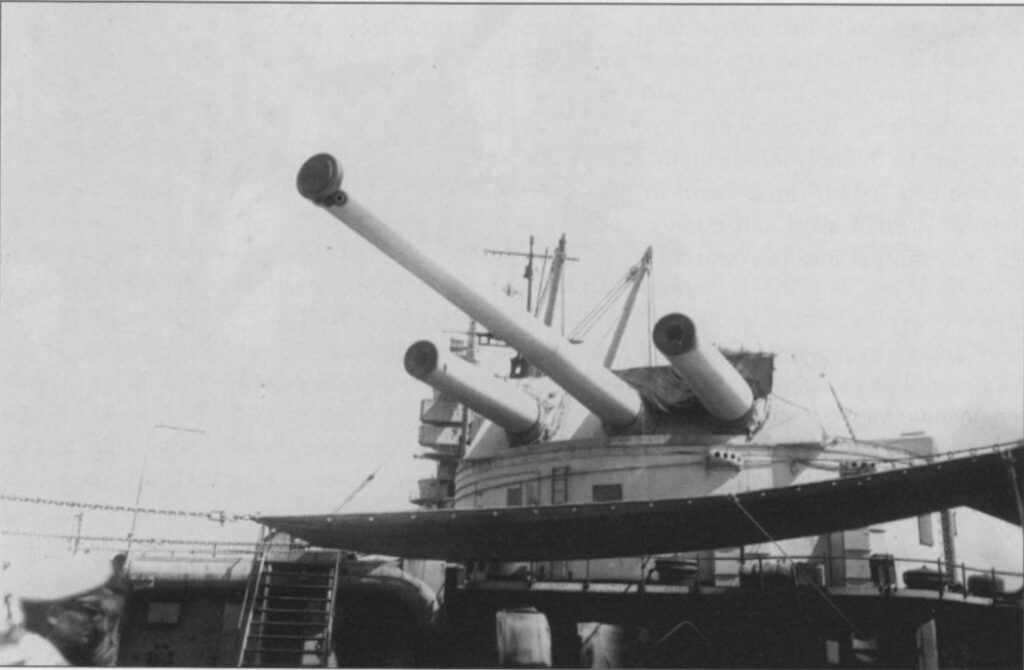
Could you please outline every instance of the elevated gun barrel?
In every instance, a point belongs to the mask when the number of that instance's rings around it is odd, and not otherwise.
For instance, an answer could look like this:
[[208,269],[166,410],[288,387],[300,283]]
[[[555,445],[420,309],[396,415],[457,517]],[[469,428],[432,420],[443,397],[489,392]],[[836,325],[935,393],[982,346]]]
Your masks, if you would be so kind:
[[749,385],[736,369],[714,345],[700,341],[694,321],[680,313],[672,313],[661,318],[654,327],[652,337],[656,346],[691,389],[705,408],[718,419],[730,422],[740,420],[750,412],[753,406],[753,393]]
[[433,387],[454,397],[468,407],[515,435],[528,435],[538,428],[540,411],[536,400],[513,386],[507,385],[469,362],[440,350],[433,342],[422,340],[411,345],[405,354],[404,363],[407,373]]
[[612,428],[624,428],[639,418],[643,406],[639,394],[628,384],[609,370],[584,358],[569,342],[527,314],[516,314],[471,288],[441,265],[428,257],[349,197],[341,188],[342,172],[335,159],[327,154],[319,154],[307,160],[298,173],[297,188],[303,196],[324,207],[334,216],[470,316],[501,337]]

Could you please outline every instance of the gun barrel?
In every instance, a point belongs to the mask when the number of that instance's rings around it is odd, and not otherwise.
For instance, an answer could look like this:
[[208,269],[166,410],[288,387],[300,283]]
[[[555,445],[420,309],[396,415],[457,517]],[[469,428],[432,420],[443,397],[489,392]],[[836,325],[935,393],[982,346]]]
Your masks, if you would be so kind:
[[404,356],[404,365],[409,374],[433,387],[454,397],[465,405],[513,434],[522,435],[531,433],[538,427],[540,411],[536,400],[515,387],[506,384],[465,360],[442,351],[432,341],[422,340],[411,345]]
[[428,257],[340,190],[342,172],[335,159],[327,154],[319,154],[309,159],[300,169],[297,180],[298,189],[303,196],[322,206],[338,219],[470,316],[500,336],[592,412],[613,428],[622,428],[634,422],[640,415],[643,405],[637,391],[609,370],[584,358],[569,342],[527,314],[515,314],[473,289],[440,264]]
[[688,316],[673,312],[661,318],[654,327],[652,335],[654,343],[692,390],[700,402],[713,416],[724,421],[738,421],[749,413],[753,405],[753,393],[748,383],[725,357],[717,347],[701,341],[694,323]]

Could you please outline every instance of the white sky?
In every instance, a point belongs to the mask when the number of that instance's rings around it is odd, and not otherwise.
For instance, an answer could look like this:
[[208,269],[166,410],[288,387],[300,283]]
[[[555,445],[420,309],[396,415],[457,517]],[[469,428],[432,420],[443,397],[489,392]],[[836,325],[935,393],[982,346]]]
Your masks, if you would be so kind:
[[[340,158],[352,196],[419,245],[485,285],[516,280],[522,267],[482,255],[482,248],[523,248],[531,232],[542,249],[564,231],[579,262],[569,269],[570,325],[651,245],[655,247],[656,310],[694,313],[728,344],[778,351],[781,385],[793,353],[811,375],[826,370],[862,435],[929,429],[945,450],[1016,438],[1024,432],[1024,87],[1024,12],[1017,8],[140,5],[6,4],[2,7],[0,211],[0,485],[5,493],[129,505],[148,449],[143,506],[276,513],[329,512],[390,453],[389,465],[348,509],[401,509],[430,464],[415,460],[419,400],[430,393],[402,370],[401,357],[410,342],[467,324],[456,310],[295,192],[295,174],[306,157],[327,150]],[[1,527],[67,533],[72,510],[7,503]],[[253,526],[181,526],[143,516],[136,534],[253,538]],[[85,534],[125,534],[130,518],[88,510]],[[638,327],[622,363],[645,362],[646,334]],[[203,436],[154,427],[162,424],[205,429]]]

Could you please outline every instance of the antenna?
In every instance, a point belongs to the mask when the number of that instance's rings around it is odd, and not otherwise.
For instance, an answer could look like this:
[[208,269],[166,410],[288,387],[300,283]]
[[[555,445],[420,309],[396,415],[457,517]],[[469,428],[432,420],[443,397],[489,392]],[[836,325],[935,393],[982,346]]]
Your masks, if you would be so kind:
[[[521,252],[505,250],[484,249],[485,254],[502,256],[527,257],[527,264],[525,268],[523,277],[527,280],[528,287],[527,296],[527,311],[532,313],[533,273],[533,263],[535,259],[542,259],[546,260],[555,258],[557,254],[553,255],[546,253],[538,254],[534,252],[534,235],[529,236],[529,251],[525,253]],[[579,258],[565,256],[561,260],[577,262]]]

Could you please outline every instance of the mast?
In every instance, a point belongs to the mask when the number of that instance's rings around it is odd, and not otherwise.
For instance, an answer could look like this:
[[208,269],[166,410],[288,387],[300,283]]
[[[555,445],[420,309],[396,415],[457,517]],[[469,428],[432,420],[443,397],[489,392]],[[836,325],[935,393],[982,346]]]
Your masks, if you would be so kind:
[[649,246],[636,266],[631,269],[630,273],[631,289],[623,308],[623,312],[620,317],[604,360],[604,366],[610,368],[616,356],[623,335],[630,318],[638,292],[644,278],[650,271],[653,254],[653,248]]
[[534,236],[530,234],[529,241],[529,245],[528,262],[523,277],[527,279],[528,288],[527,297],[527,312],[532,312],[533,277],[534,243]]
[[547,293],[547,300],[546,302],[543,323],[548,326],[552,324],[562,272],[566,258],[566,238],[563,233],[559,240],[558,246],[554,255],[548,281],[544,289]]
[[[491,255],[523,257],[527,258],[527,264],[524,270],[523,278],[527,280],[528,287],[527,304],[527,311],[532,314],[533,310],[532,301],[534,266],[534,260],[538,258],[544,260],[553,259],[552,273],[554,270],[554,265],[557,260],[558,252],[553,256],[546,253],[538,254],[534,252],[534,235],[529,237],[529,252],[524,252],[490,249],[484,249],[484,253]],[[564,255],[564,233],[560,241],[559,249],[562,255],[561,263],[568,261],[579,261],[577,257],[569,257]],[[544,322],[550,326],[550,319]]]
[[[537,255],[534,251],[534,235],[529,237],[529,253],[501,250],[485,249],[485,254],[524,257],[528,259],[523,276],[527,281],[527,312],[534,314],[532,299],[533,291],[534,259],[539,258],[545,261],[552,258],[552,265],[548,280],[541,290],[537,300],[539,312],[541,301],[546,299],[543,323],[547,326],[551,325],[557,300],[557,291],[561,280],[562,270],[566,261],[577,261],[579,258],[567,257],[565,253],[566,242],[564,233],[553,256],[546,252]],[[539,376],[540,372],[519,352],[512,358],[511,377]]]

